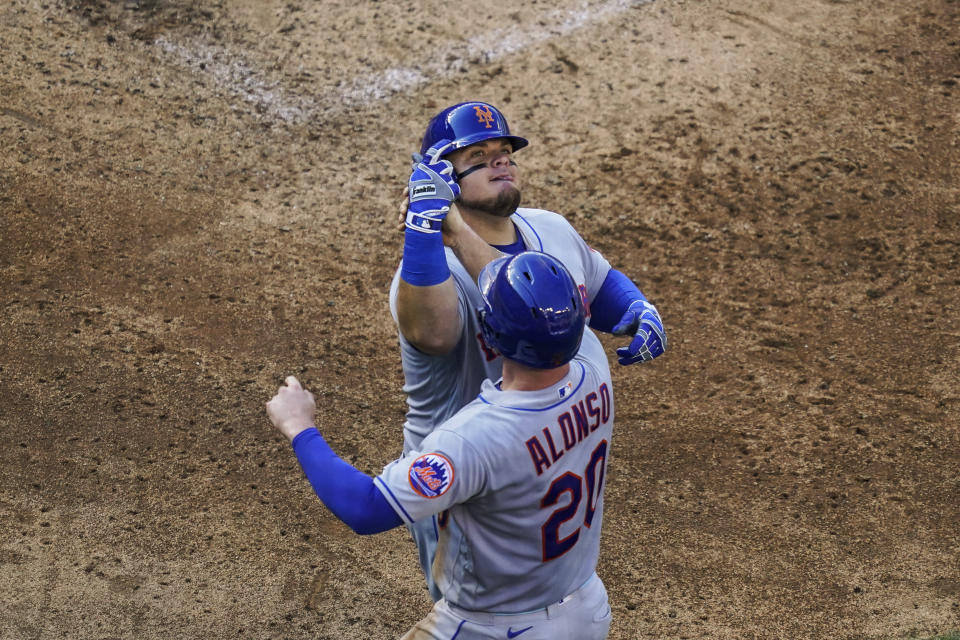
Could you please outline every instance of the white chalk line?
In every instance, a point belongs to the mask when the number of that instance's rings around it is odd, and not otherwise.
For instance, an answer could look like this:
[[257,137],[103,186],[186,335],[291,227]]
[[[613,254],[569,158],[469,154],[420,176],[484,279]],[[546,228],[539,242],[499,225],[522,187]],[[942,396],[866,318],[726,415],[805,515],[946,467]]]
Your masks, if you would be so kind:
[[220,88],[254,106],[256,113],[290,123],[301,123],[322,115],[332,115],[380,101],[439,79],[447,78],[472,67],[489,64],[553,38],[562,37],[593,24],[607,20],[623,12],[650,3],[654,0],[611,0],[592,6],[583,2],[577,10],[551,10],[528,24],[492,30],[455,45],[446,50],[434,51],[429,58],[411,66],[397,67],[358,76],[338,86],[317,88],[307,97],[291,95],[283,89],[282,83],[266,77],[234,51],[200,42],[179,43],[160,37],[154,43],[163,51],[175,57],[178,63],[210,76]]

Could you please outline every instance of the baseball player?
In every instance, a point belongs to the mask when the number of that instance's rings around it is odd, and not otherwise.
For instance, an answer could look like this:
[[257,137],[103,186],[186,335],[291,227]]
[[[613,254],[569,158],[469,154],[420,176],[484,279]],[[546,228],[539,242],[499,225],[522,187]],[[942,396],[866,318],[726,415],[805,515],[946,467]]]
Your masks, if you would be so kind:
[[271,422],[291,440],[297,458],[320,499],[357,533],[375,533],[437,515],[439,542],[434,572],[441,597],[427,616],[404,636],[404,640],[458,640],[520,638],[524,640],[599,640],[607,637],[612,616],[604,587],[596,572],[604,505],[604,484],[614,421],[612,382],[605,350],[592,332],[584,330],[587,315],[582,291],[559,261],[543,253],[528,251],[491,261],[479,275],[481,306],[476,314],[487,347],[502,355],[502,379],[484,382],[478,397],[419,441],[418,445],[387,466],[373,479],[336,456],[314,426],[314,398],[291,376],[266,407]]
[[[625,274],[613,268],[601,254],[593,250],[562,216],[554,212],[520,207],[520,172],[514,158],[517,151],[529,145],[526,139],[512,134],[501,111],[484,102],[466,102],[444,109],[429,122],[408,185],[408,197],[403,206],[405,226],[402,262],[392,281],[389,306],[397,323],[408,407],[404,429],[404,452],[415,450],[432,430],[476,397],[485,378],[496,379],[501,375],[502,358],[487,344],[473,310],[482,302],[474,278],[484,265],[498,256],[528,250],[542,251],[559,259],[570,272],[588,304],[588,328],[630,337],[629,344],[616,350],[622,366],[652,360],[664,352],[668,343],[658,311]],[[440,529],[435,517],[410,526],[432,598],[440,597],[433,577],[443,569],[433,564]]]

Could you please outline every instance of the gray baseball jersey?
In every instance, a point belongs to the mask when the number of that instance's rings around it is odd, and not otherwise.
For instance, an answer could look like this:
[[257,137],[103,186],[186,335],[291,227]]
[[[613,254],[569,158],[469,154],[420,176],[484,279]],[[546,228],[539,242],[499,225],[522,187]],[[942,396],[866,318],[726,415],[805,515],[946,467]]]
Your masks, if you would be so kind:
[[598,558],[603,509],[604,476],[610,450],[614,413],[610,368],[602,345],[594,334],[585,332],[581,348],[565,379],[542,391],[504,391],[487,379],[477,398],[423,439],[418,448],[386,466],[374,482],[400,517],[409,524],[437,513],[440,530],[435,563],[437,585],[445,600],[464,609],[505,613],[530,611],[558,601],[584,584],[594,573]]
[[[418,447],[421,440],[437,426],[476,397],[484,379],[497,380],[501,374],[502,359],[483,343],[476,313],[483,304],[477,285],[451,250],[446,248],[447,261],[456,285],[459,302],[459,312],[464,325],[459,342],[451,352],[442,356],[433,356],[419,351],[400,334],[400,346],[405,382],[403,389],[407,396],[408,409],[404,426],[404,452]],[[576,230],[560,215],[550,211],[520,208],[512,217],[527,249],[545,252],[559,259],[566,267],[588,300],[592,300],[602,285],[610,268],[608,261],[599,253],[590,248]],[[397,319],[396,302],[400,271],[398,267],[390,291],[390,307],[395,323]]]

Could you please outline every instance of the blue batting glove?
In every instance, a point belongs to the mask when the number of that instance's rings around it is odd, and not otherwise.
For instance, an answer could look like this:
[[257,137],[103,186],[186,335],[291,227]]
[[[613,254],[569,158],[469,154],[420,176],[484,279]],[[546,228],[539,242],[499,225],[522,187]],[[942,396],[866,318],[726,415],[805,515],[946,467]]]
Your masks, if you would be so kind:
[[414,165],[408,184],[409,205],[405,224],[407,228],[425,233],[440,233],[443,219],[449,211],[450,203],[460,196],[460,188],[456,180],[452,163],[440,157],[452,143],[447,140],[441,140],[427,151],[425,156],[413,155]]
[[667,347],[667,340],[660,315],[655,307],[645,300],[635,300],[628,308],[618,323],[612,330],[613,335],[634,335],[633,339],[629,345],[617,349],[620,365],[627,365],[639,362],[649,361],[663,354]]

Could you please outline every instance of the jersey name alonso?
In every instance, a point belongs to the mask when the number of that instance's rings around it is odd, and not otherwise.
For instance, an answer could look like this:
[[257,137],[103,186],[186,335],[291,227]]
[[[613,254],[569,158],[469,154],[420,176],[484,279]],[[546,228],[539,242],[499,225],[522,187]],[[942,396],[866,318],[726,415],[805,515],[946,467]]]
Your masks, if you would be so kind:
[[444,598],[465,609],[506,613],[534,610],[557,601],[582,585],[595,571],[599,549],[606,467],[610,452],[614,410],[609,366],[603,347],[595,335],[588,332],[566,378],[543,391],[503,391],[489,380],[484,383],[479,397],[421,441],[420,447],[386,466],[374,482],[400,517],[408,524],[438,513],[439,537],[432,573]]
[[[400,351],[405,380],[403,390],[407,397],[408,410],[404,427],[404,452],[418,447],[421,440],[439,424],[476,398],[485,379],[497,380],[501,375],[502,359],[483,343],[476,311],[484,305],[477,286],[451,249],[446,248],[447,262],[455,282],[463,328],[459,342],[450,353],[440,356],[429,355],[418,350],[400,334]],[[528,249],[542,251],[555,257],[563,263],[589,302],[601,287],[610,268],[609,262],[599,253],[591,249],[567,220],[557,213],[543,210],[521,208],[511,217]],[[390,306],[392,317],[397,321],[397,293],[400,277],[399,267],[390,286]]]

